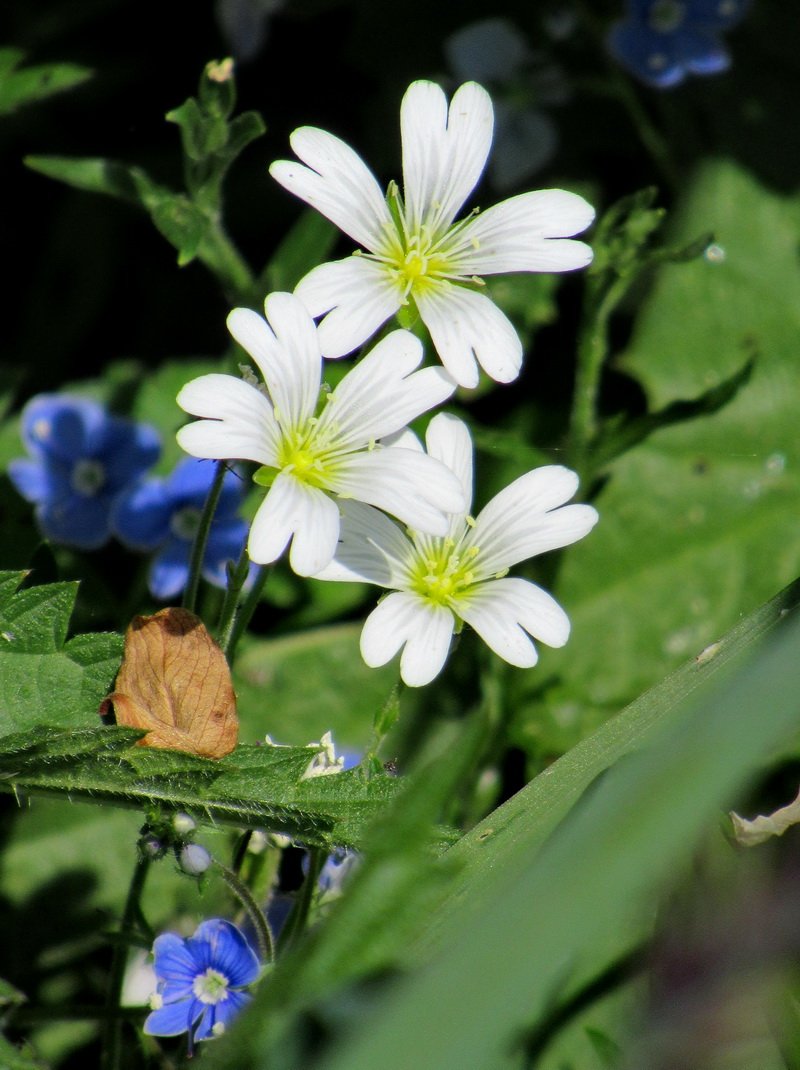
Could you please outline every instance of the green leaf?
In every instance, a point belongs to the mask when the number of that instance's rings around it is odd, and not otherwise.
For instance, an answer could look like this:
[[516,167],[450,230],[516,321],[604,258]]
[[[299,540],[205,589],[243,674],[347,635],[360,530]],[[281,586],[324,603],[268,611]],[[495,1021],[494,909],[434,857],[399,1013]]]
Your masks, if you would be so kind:
[[201,161],[224,146],[227,139],[227,127],[224,118],[218,115],[211,116],[203,112],[195,98],[189,98],[180,106],[167,113],[166,119],[180,126],[183,150],[186,156],[193,161]]
[[188,754],[131,745],[143,733],[116,727],[65,732],[40,726],[30,732],[11,735],[0,753],[0,788],[18,794],[59,794],[66,797],[141,809],[157,806],[186,811],[208,822],[281,831],[305,843],[326,848],[357,845],[366,826],[401,787],[398,779],[381,773],[369,776],[360,768],[332,775],[303,778],[316,751],[307,747],[241,746],[223,760],[211,761]]
[[302,744],[318,738],[327,730],[332,730],[337,744],[361,750],[366,746],[374,717],[384,706],[397,678],[397,670],[390,666],[374,671],[363,663],[359,650],[360,624],[346,624],[318,629],[272,640],[251,640],[243,642],[233,670],[243,734],[263,738],[266,733],[279,742]]
[[77,588],[75,583],[59,583],[16,591],[24,574],[4,572],[0,574],[0,736],[41,725],[68,727],[85,727],[93,723],[100,702],[109,689],[121,655],[121,637],[113,634],[82,635],[65,642]]
[[24,51],[12,47],[0,48],[0,115],[7,115],[26,105],[45,99],[50,96],[74,88],[92,77],[92,70],[76,64],[64,63],[45,64],[16,69],[25,57]]
[[[686,861],[697,838],[770,750],[795,727],[800,665],[797,655],[800,626],[797,618],[736,669],[718,676],[714,686],[695,689],[668,709],[668,719],[641,735],[636,752],[597,780],[541,850],[531,848],[529,823],[522,817],[514,834],[485,866],[491,870],[480,890],[449,909],[439,953],[424,969],[406,976],[360,1022],[358,1035],[349,1035],[321,1065],[327,1070],[364,1070],[379,1065],[385,1070],[414,1066],[416,1070],[479,1070],[497,1064],[526,1026],[534,1025],[547,1014],[570,976],[586,959],[629,933],[632,918],[650,915],[652,899],[665,879]],[[245,1066],[267,1067],[265,1053]],[[504,983],[486,983],[501,976]]]
[[[540,668],[561,678],[549,696],[549,717],[561,727],[563,744],[576,740],[589,726],[656,681],[689,654],[701,652],[745,613],[793,578],[800,560],[800,443],[796,427],[797,339],[800,335],[800,210],[796,201],[771,194],[730,163],[706,167],[690,190],[676,222],[675,240],[712,228],[725,255],[659,268],[621,364],[644,385],[654,410],[705,394],[734,381],[746,356],[759,354],[750,378],[723,409],[702,418],[660,429],[614,463],[596,503],[601,519],[591,534],[564,554],[557,595],[573,622],[572,636],[564,651],[544,652]],[[519,724],[535,750],[542,723],[538,705],[534,714],[535,675],[515,674],[514,702],[527,706]]]
[[5,1070],[44,1070],[44,1065],[27,1052],[27,1046],[18,1048],[0,1034],[0,1065]]
[[36,172],[80,190],[107,195],[132,203],[141,203],[134,169],[115,161],[101,158],[79,158],[52,156],[31,155],[24,158],[25,165]]

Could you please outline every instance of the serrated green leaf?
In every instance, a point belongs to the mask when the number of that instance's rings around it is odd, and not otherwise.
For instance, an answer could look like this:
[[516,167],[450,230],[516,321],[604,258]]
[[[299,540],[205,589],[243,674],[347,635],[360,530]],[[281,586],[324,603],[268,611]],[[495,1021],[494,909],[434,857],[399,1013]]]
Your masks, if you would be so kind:
[[64,642],[77,589],[75,583],[60,583],[17,590],[23,573],[0,573],[0,737],[39,725],[56,725],[62,727],[84,727],[93,723],[100,701],[109,689],[121,655],[121,636],[108,634],[83,635]]
[[16,48],[2,48],[0,52],[0,115],[7,115],[26,105],[45,99],[50,96],[74,88],[92,77],[92,70],[77,64],[59,63],[37,65],[16,69],[25,57],[25,52]]
[[142,809],[157,805],[188,812],[210,822],[281,831],[304,843],[328,848],[357,845],[366,826],[400,788],[398,779],[382,774],[368,776],[359,768],[332,775],[303,778],[316,751],[307,747],[239,746],[230,756],[215,762],[188,754],[130,745],[142,733],[114,727],[73,731],[35,729],[28,735],[14,734],[8,751],[0,752],[0,788],[16,794],[47,794]]

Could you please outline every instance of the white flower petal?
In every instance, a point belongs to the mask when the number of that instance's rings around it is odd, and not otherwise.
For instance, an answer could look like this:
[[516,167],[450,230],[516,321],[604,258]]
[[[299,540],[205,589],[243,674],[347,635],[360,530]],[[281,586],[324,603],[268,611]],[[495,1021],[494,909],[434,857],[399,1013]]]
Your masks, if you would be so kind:
[[447,514],[462,511],[464,503],[462,490],[455,475],[441,463],[423,453],[405,449],[380,448],[352,455],[340,460],[332,487],[341,497],[366,502],[391,514],[413,529],[435,535],[446,535],[449,526]]
[[497,587],[500,581],[488,583],[470,592],[468,597],[458,600],[454,605],[455,610],[479,635],[496,654],[511,664],[521,668],[531,668],[537,663],[538,657],[534,644],[518,622],[516,607]]
[[258,364],[273,403],[284,426],[297,427],[313,415],[319,395],[322,359],[313,321],[303,304],[290,293],[273,293],[266,298],[265,309],[269,323],[251,309],[237,308],[229,314],[227,322],[231,334]]
[[491,145],[493,118],[491,99],[486,91],[475,82],[464,83],[455,93],[448,112],[445,94],[437,84],[426,81],[416,81],[405,92],[401,106],[401,125],[405,211],[414,232],[425,222],[435,235],[450,225],[482,174]]
[[250,559],[259,564],[269,564],[281,555],[291,537],[290,565],[298,575],[311,575],[322,570],[331,560],[335,551],[339,532],[339,513],[335,503],[322,491],[299,481],[289,474],[279,473],[253,520],[248,545]]
[[318,329],[319,345],[324,356],[329,359],[336,359],[351,352],[360,346],[378,330],[401,306],[403,299],[402,285],[387,272],[384,266],[365,257],[353,255],[343,260],[326,263],[315,268],[300,281],[294,292],[314,318],[325,315]]
[[586,505],[562,505],[576,492],[578,481],[575,473],[561,466],[546,466],[526,473],[495,496],[480,513],[464,544],[478,547],[480,551],[475,561],[475,571],[483,578],[503,571],[516,563],[546,551],[566,546],[585,536],[597,522],[598,514],[593,507]]
[[392,226],[390,215],[380,187],[374,175],[355,151],[334,135],[314,127],[300,127],[290,137],[291,148],[308,167],[289,161],[275,161],[269,169],[272,177],[288,190],[319,211],[362,246],[372,251],[383,241],[386,230]]
[[302,507],[296,527],[290,550],[290,564],[294,572],[301,576],[313,576],[327,566],[333,558],[337,546],[340,528],[339,510],[335,502],[321,490],[302,484]]
[[586,229],[594,217],[594,210],[582,197],[564,190],[553,189],[522,194],[495,205],[468,222],[454,235],[455,243],[447,246],[448,255],[455,259],[458,273],[468,277],[519,271],[558,272],[582,268],[590,263],[593,255],[590,247],[581,241],[563,240]]
[[[570,621],[563,609],[551,595],[535,584],[521,578],[510,577],[489,581],[476,589],[479,600],[501,602],[514,614],[514,619],[532,636],[551,647],[557,648],[564,646],[570,636]],[[463,601],[473,603],[473,594]]]
[[500,382],[511,382],[518,376],[522,361],[522,345],[511,322],[486,295],[445,281],[441,281],[415,297],[420,315],[428,329],[437,352],[446,370],[462,387],[473,388],[478,384],[477,361],[491,378]]
[[[456,417],[445,413],[439,413],[431,420],[426,433],[426,442],[428,454],[445,464],[457,477],[462,488],[466,504],[463,513],[469,513],[472,505],[473,487],[473,445],[469,431],[465,423]],[[459,524],[464,523],[459,515],[457,519]]]
[[320,430],[335,429],[337,444],[343,448],[356,448],[393,433],[424,412],[439,405],[453,394],[456,385],[442,368],[430,368],[414,371],[422,361],[423,351],[421,341],[408,331],[398,330],[387,336],[347,374],[330,396],[329,401],[320,418]]
[[314,578],[329,580],[372,583],[382,587],[403,588],[408,582],[409,570],[415,559],[413,545],[398,525],[380,511],[364,503],[353,501],[339,501],[341,517],[339,540],[334,560]]
[[271,403],[255,387],[232,376],[214,373],[202,376],[186,384],[177,395],[177,404],[191,415],[205,417],[180,429],[176,435],[179,445],[190,455],[203,458],[251,460],[261,464],[275,464],[280,431],[275,424]]
[[258,564],[269,564],[276,560],[283,553],[294,531],[296,523],[295,506],[295,491],[296,481],[280,474],[268,491],[264,500],[259,507],[252,522],[248,543],[248,554],[251,560]]
[[412,449],[418,452],[424,452],[424,448],[418,436],[409,427],[405,427],[389,436],[383,436],[380,441],[380,444],[385,447],[395,447],[399,448]]
[[360,645],[362,656],[368,666],[377,667],[386,664],[405,645],[401,663],[401,676],[408,686],[422,686],[436,677],[445,663],[453,630],[454,620],[449,610],[425,602],[417,596],[404,592],[396,592],[385,598],[367,618],[362,632]]

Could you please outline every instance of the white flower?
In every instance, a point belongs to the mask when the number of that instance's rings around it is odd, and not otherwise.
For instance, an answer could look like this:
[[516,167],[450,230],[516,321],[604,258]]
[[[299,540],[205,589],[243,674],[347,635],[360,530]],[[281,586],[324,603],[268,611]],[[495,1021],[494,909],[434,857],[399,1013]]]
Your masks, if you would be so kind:
[[180,429],[177,442],[188,453],[199,458],[251,460],[261,465],[253,479],[270,488],[253,521],[248,541],[249,558],[262,565],[278,559],[291,539],[290,564],[299,575],[313,575],[331,561],[339,535],[339,513],[334,496],[348,497],[372,504],[427,532],[443,533],[447,528],[446,513],[463,506],[462,488],[446,466],[415,451],[384,448],[376,441],[401,429],[410,420],[447,399],[456,386],[440,367],[415,371],[422,359],[422,344],[407,331],[395,331],[380,342],[329,394],[321,390],[321,357],[314,322],[298,299],[290,294],[274,293],[265,300],[267,321],[249,309],[235,309],[227,319],[232,336],[250,353],[266,382],[266,392],[249,382],[224,374],[206,374],[182,387],[176,401],[186,412],[202,418]]
[[[468,508],[453,515],[447,535],[436,537],[403,531],[383,514],[359,503],[342,503],[342,540],[334,560],[317,578],[370,582],[393,590],[368,617],[361,635],[361,653],[371,668],[386,664],[402,647],[400,674],[407,685],[420,687],[435,678],[445,664],[453,633],[467,622],[496,654],[512,664],[524,668],[536,665],[537,653],[529,635],[553,647],[563,646],[569,636],[569,618],[551,596],[530,581],[504,576],[511,566],[537,554],[571,544],[589,533],[599,516],[589,505],[567,504],[579,485],[575,473],[561,466],[545,466],[524,474],[493,498],[474,520],[467,515],[472,495],[472,442],[465,424],[453,417],[441,413],[430,422],[426,438],[429,454],[446,463],[460,478]],[[399,439],[406,446],[410,432]]]
[[593,254],[585,243],[565,239],[586,229],[595,213],[582,197],[557,189],[521,194],[454,224],[454,219],[484,171],[492,139],[493,111],[489,94],[475,82],[464,83],[454,95],[449,108],[441,87],[428,81],[416,81],[406,91],[401,107],[404,198],[392,182],[385,200],[375,177],[354,151],[334,135],[313,127],[298,128],[290,138],[291,147],[306,167],[291,161],[275,161],[269,171],[279,183],[322,213],[363,247],[350,258],[317,266],[300,282],[295,291],[314,317],[323,316],[320,333],[323,356],[334,359],[352,352],[400,309],[411,305],[425,323],[444,366],[462,387],[475,387],[478,381],[477,361],[493,379],[509,383],[520,373],[522,345],[510,321],[479,288],[482,275],[524,271],[565,271],[587,266]]

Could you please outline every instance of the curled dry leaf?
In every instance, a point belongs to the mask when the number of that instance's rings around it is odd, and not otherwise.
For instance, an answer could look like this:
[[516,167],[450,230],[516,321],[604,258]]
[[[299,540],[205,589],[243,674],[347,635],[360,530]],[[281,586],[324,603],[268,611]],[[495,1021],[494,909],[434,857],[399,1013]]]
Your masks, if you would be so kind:
[[123,661],[116,680],[114,692],[107,697],[100,712],[113,703],[118,725],[148,730],[139,743],[146,746],[180,750],[211,758],[219,758],[234,750],[239,732],[235,696],[226,658],[196,614],[180,608],[166,608],[151,616],[135,616],[126,632]]

